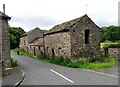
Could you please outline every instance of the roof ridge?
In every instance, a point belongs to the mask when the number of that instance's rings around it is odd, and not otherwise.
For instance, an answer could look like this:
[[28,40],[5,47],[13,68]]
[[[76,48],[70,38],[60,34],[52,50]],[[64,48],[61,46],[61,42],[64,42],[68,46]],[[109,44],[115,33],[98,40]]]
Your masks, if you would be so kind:
[[58,24],[56,25],[47,32],[45,34],[58,31],[69,28],[70,26],[70,28],[74,25],[76,24],[74,23],[80,22],[81,19],[85,17],[88,17],[86,13],[85,15],[82,16],[71,20],[69,21],[64,22],[60,24]]

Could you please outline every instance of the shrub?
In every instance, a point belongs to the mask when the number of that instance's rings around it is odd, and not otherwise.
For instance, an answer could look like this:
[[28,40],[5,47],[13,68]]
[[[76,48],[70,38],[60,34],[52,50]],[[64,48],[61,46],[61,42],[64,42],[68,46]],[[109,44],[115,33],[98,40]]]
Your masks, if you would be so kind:
[[113,44],[107,43],[105,43],[103,47],[104,48],[120,48],[120,43]]
[[11,59],[11,66],[14,67],[18,66],[17,62],[18,61],[12,58]]

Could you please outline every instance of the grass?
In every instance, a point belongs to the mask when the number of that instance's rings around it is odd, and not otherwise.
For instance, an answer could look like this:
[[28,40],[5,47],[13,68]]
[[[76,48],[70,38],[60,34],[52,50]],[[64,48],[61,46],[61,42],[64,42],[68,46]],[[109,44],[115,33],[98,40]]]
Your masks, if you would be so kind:
[[15,48],[17,49],[13,49],[12,52],[13,53],[17,54],[17,51],[19,51],[19,54],[25,56],[32,58],[37,58],[31,54],[27,53],[24,49]]
[[[31,58],[32,58],[46,62],[47,62],[60,65],[74,68],[78,68],[91,69],[101,69],[108,68],[114,66],[116,62],[115,63],[115,58],[111,56],[98,55],[93,58],[89,59],[81,59],[74,61],[72,61],[68,58],[63,58],[62,56],[60,57],[56,57],[52,58],[46,55],[40,55],[34,56],[26,52],[25,50],[19,49],[19,52],[20,50],[20,55],[27,56]],[[17,52],[18,49],[15,49],[11,51],[14,53],[18,53]]]
[[113,42],[109,41],[105,41],[105,42],[100,43],[100,47],[103,48],[106,46],[115,45],[119,45],[120,43],[120,41]]

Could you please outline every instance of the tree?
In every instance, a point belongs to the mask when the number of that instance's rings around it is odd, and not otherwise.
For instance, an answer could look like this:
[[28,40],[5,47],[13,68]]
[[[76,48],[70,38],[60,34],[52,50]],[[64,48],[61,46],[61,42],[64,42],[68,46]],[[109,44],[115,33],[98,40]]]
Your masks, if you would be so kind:
[[10,39],[10,48],[13,49],[19,47],[19,44],[21,35],[25,33],[25,32],[22,28],[18,27],[9,27],[9,31]]
[[110,26],[106,27],[102,27],[100,31],[101,33],[100,34],[101,38],[101,42],[103,42],[107,40],[110,41],[114,41],[112,42],[117,41],[119,41],[120,39],[120,26]]

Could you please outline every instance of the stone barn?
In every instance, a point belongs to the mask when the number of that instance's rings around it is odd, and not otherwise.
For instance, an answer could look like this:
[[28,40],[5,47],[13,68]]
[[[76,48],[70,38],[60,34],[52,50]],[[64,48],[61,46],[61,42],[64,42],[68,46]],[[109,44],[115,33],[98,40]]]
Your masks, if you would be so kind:
[[11,67],[11,63],[10,65],[11,61],[10,63],[11,58],[10,51],[10,47],[9,34],[9,27],[8,22],[11,18],[5,14],[5,13],[0,11],[0,62],[3,61],[3,66],[4,68],[8,68]]
[[46,33],[44,35],[44,39],[45,53],[51,56],[62,56],[66,58],[79,59],[77,58],[86,57],[93,55],[99,54],[100,50],[100,29],[86,14],[81,17],[75,19],[55,26]]
[[21,38],[20,37],[20,42],[19,47],[25,50],[30,53],[35,55],[39,53],[42,53],[44,51],[43,46],[43,31],[41,30],[37,27],[38,28],[36,28],[32,30],[27,32],[28,33],[23,34]]
[[43,55],[44,53],[44,48],[43,41],[43,37],[38,37],[40,38],[37,38],[30,43],[29,46],[29,53],[33,54],[34,55],[41,55],[39,54]]

